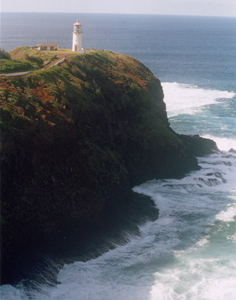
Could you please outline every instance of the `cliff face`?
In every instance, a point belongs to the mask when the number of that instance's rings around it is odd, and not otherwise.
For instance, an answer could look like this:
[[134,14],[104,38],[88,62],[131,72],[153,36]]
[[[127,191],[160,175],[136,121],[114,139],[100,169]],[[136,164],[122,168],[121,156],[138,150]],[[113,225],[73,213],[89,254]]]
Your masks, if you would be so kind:
[[[150,179],[178,176],[198,167],[195,155],[206,154],[216,146],[197,137],[193,138],[177,135],[169,126],[163,99],[163,92],[159,80],[143,65],[133,58],[107,51],[95,51],[85,55],[71,56],[60,66],[40,71],[35,71],[24,77],[0,79],[1,101],[2,154],[1,158],[2,178],[2,233],[3,259],[10,260],[9,249],[14,250],[24,241],[34,243],[50,240],[52,236],[64,237],[69,229],[76,226],[83,232],[82,225],[100,218],[105,213],[121,203],[125,204],[130,195],[131,187]],[[198,144],[198,149],[193,148],[196,140]]]

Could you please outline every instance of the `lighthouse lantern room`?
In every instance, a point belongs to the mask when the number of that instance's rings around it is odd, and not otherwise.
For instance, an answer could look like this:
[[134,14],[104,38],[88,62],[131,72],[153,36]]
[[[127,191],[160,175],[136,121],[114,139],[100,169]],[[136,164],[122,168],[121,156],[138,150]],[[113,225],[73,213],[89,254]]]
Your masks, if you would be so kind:
[[82,32],[81,28],[82,24],[81,25],[77,19],[77,22],[73,24],[74,28],[73,34],[72,51],[74,51],[81,52],[82,50]]

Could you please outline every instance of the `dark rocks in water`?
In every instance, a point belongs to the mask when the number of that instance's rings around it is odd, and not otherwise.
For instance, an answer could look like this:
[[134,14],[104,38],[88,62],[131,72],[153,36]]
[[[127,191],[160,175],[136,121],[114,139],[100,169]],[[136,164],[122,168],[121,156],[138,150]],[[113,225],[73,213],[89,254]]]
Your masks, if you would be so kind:
[[60,268],[66,263],[71,263],[75,261],[85,261],[98,256],[109,250],[114,248],[117,244],[121,245],[127,243],[128,240],[127,235],[139,235],[139,225],[147,221],[153,221],[157,219],[160,211],[155,207],[154,202],[148,197],[131,192],[128,202],[117,203],[106,211],[104,211],[96,222],[80,222],[64,231],[64,235],[52,235],[50,240],[38,243],[30,243],[21,244],[19,249],[12,253],[11,260],[3,273],[2,283],[8,283],[15,284],[24,278],[24,286],[37,289],[39,284],[48,284],[52,285],[57,284],[57,275]]
[[235,154],[236,154],[236,150],[232,148],[228,151]]
[[180,135],[180,137],[185,143],[188,147],[191,152],[194,156],[199,157],[211,154],[212,153],[215,151],[219,151],[215,142],[212,140],[200,137],[199,135]]
[[[110,218],[109,227],[117,217],[125,224],[122,216],[125,209],[118,210],[134,203],[131,196],[131,187],[153,178],[179,177],[198,167],[196,156],[206,155],[217,148],[214,143],[196,136],[190,137],[176,134],[169,126],[160,81],[140,62],[128,56],[107,51],[92,51],[87,54],[71,56],[59,66],[39,71],[35,71],[26,76],[18,78],[0,78],[0,86],[2,91],[1,104],[1,121],[2,136],[1,140],[2,196],[1,204],[2,222],[2,266],[6,273],[14,255],[16,261],[26,250],[32,253],[39,249],[61,245],[74,230],[82,238],[89,228],[93,231],[96,226],[100,226],[105,218]],[[145,216],[150,218],[150,210]],[[142,219],[140,215],[135,221]]]

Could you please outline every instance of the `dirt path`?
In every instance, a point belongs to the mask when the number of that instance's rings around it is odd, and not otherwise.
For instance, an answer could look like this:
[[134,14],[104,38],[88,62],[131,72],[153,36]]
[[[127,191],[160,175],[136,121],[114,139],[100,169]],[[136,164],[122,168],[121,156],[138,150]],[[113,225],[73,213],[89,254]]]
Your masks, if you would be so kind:
[[53,66],[58,64],[58,63],[64,59],[65,61],[65,58],[71,55],[74,55],[72,54],[64,53],[60,53],[59,50],[56,55],[57,55],[58,59],[55,60],[48,64],[42,68],[41,69],[49,68]]
[[[58,59],[55,60],[46,65],[39,69],[37,70],[42,70],[48,68],[50,68],[54,66],[58,65],[64,61],[68,56],[73,55],[73,53],[61,53],[58,51],[57,53]],[[11,77],[24,76],[30,73],[32,71],[23,71],[25,72],[8,73],[0,74],[0,77]]]

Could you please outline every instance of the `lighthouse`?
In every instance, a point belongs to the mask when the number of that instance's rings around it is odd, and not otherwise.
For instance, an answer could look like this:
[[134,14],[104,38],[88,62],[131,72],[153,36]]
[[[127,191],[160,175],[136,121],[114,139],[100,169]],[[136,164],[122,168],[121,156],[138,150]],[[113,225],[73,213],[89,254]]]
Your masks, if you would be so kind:
[[72,51],[76,51],[80,53],[83,53],[82,44],[82,32],[81,28],[82,24],[81,25],[77,19],[76,23],[74,23],[73,38],[72,47]]

